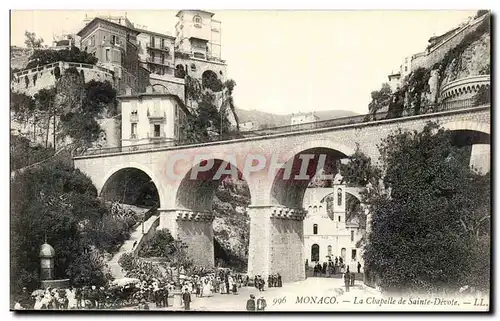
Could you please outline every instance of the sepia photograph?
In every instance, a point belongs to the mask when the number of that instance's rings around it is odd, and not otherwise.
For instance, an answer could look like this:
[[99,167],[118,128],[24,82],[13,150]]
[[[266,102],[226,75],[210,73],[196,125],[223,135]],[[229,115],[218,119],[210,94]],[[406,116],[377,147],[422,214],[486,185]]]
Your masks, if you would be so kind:
[[10,311],[63,312],[232,312],[491,312],[490,292],[492,279],[491,119],[491,11],[487,9],[459,10],[215,10],[193,8],[177,10],[10,10],[10,277]]

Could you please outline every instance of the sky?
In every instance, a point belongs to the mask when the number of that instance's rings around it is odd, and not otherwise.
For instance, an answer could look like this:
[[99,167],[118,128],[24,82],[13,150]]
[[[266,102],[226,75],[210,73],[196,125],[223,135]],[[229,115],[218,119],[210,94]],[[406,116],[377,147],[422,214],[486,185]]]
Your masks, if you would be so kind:
[[[227,76],[235,80],[237,85],[234,91],[234,97],[237,108],[283,114],[325,110],[348,110],[358,113],[367,113],[371,92],[380,88],[382,83],[387,81],[387,75],[398,69],[404,58],[425,50],[429,37],[446,32],[474,15],[476,11],[293,11],[256,11],[214,10],[214,18],[222,22],[222,58],[227,61]],[[85,15],[93,16],[97,14],[124,15],[125,11],[11,11],[11,45],[24,46],[24,30],[33,31],[48,44],[52,43],[53,36],[65,32],[76,32],[82,27]],[[145,26],[152,31],[175,34],[176,12],[167,10],[139,11],[130,10],[125,13],[133,23]]]

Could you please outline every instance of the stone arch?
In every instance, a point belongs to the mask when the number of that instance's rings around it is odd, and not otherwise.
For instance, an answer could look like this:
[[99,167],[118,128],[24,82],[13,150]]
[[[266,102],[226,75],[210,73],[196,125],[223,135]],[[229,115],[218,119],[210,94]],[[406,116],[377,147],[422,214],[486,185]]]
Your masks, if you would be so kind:
[[183,65],[181,64],[177,64],[175,68],[174,75],[176,78],[180,78],[184,79],[186,75],[186,71]]
[[222,83],[217,74],[213,70],[207,69],[202,74],[202,88],[210,88],[213,92],[218,92],[222,90]]
[[214,164],[210,170],[200,172],[196,175],[193,171],[195,167],[193,166],[182,175],[183,178],[179,184],[175,192],[175,204],[176,208],[184,209],[194,211],[211,211],[214,196],[219,184],[232,175],[218,175],[217,173],[224,164],[227,170],[233,169],[237,179],[246,183],[250,197],[250,203],[252,198],[253,193],[251,189],[251,185],[241,169],[234,162],[225,157],[218,157],[202,161],[200,165],[205,166],[209,161]]
[[[163,200],[161,188],[159,188],[158,181],[147,167],[137,164],[131,164],[125,167],[121,166],[114,168],[107,173],[102,182],[101,188],[98,189],[98,194],[105,199],[134,205],[155,206],[160,207]],[[145,196],[145,200],[140,198]]]
[[[318,170],[320,155],[325,155],[324,175],[335,175],[338,171],[337,164],[340,159],[345,158],[354,153],[354,149],[332,141],[325,140],[321,141],[310,141],[296,147],[291,151],[287,153],[283,159],[286,163],[275,173],[270,189],[269,196],[269,204],[284,206],[291,208],[302,208],[304,194],[307,187],[310,182],[314,177]],[[301,174],[302,161],[299,156],[307,154],[312,156],[305,156],[310,158],[306,172]]]
[[311,247],[311,262],[318,262],[319,260],[320,254],[319,256],[320,250],[320,248],[318,244],[313,244]]
[[154,92],[159,93],[168,94],[170,93],[168,89],[165,85],[158,83],[154,84],[152,84],[152,88]]

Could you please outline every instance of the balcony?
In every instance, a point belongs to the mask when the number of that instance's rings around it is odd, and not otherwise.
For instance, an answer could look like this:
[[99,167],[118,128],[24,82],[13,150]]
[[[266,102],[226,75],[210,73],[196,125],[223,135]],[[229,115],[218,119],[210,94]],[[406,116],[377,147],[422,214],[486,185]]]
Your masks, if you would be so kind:
[[161,121],[165,119],[166,118],[166,114],[165,112],[161,113],[150,113],[149,108],[147,112],[147,117],[148,117],[150,121]]
[[168,53],[170,52],[170,48],[167,46],[160,47],[162,46],[157,47],[148,42],[147,44],[146,42],[146,48],[151,50],[155,50],[162,51],[166,53]]
[[130,135],[130,140],[136,140],[137,138],[137,134],[133,133]]
[[[148,132],[147,134],[147,138],[152,141],[161,141],[166,139],[166,136],[164,132],[156,133],[152,133]],[[155,134],[159,134],[160,135],[155,135]]]
[[161,59],[161,57],[147,57],[146,60],[146,62],[159,65],[164,66],[170,67],[171,64],[170,63],[169,58],[168,60],[166,56],[164,60]]

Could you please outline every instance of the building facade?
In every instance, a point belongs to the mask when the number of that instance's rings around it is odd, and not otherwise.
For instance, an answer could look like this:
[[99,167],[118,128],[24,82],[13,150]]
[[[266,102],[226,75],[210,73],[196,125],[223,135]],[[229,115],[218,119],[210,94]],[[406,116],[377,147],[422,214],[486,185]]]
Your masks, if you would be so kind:
[[140,33],[136,29],[97,17],[93,19],[82,28],[77,34],[80,38],[80,49],[95,56],[98,60],[98,65],[114,72],[115,77],[120,80],[119,87],[119,91],[123,93],[126,87],[132,88],[134,92],[141,92],[145,88],[144,84],[139,84],[140,75],[138,53],[137,37]]
[[137,94],[133,94],[129,88],[126,94],[118,97],[120,101],[122,110],[121,133],[122,146],[126,146],[157,143],[163,146],[172,143],[172,145],[183,138],[182,131],[182,127],[189,112],[177,95],[153,92],[151,85],[145,93]]
[[363,267],[362,248],[358,247],[358,243],[366,232],[360,226],[356,219],[346,221],[346,212],[347,204],[352,197],[353,189],[349,188],[342,184],[334,184],[333,187],[324,188],[320,187],[308,188],[304,196],[304,208],[308,212],[303,222],[304,238],[304,253],[310,268],[317,262],[321,263],[326,262],[331,258],[333,261],[337,257],[342,257],[344,263],[350,267],[351,271],[355,271],[359,261]]

